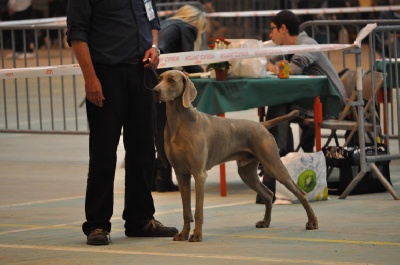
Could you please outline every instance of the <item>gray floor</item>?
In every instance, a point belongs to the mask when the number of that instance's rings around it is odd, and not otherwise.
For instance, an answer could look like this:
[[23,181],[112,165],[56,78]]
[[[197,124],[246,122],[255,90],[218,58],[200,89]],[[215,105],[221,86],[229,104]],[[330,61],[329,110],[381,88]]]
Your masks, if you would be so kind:
[[[255,204],[255,194],[242,183],[236,173],[234,163],[227,163],[228,197],[219,197],[219,167],[210,170],[206,188],[204,234],[202,243],[175,242],[168,238],[128,238],[124,236],[123,223],[121,216],[123,204],[123,170],[120,166],[123,158],[122,144],[118,151],[119,166],[116,171],[115,202],[111,245],[95,247],[86,245],[86,239],[81,230],[81,224],[84,219],[84,196],[87,168],[88,136],[55,135],[0,134],[0,264],[231,264],[400,264],[400,202],[394,200],[388,192],[373,194],[350,196],[340,201],[337,196],[331,196],[328,201],[312,202],[312,206],[319,220],[319,230],[305,231],[306,215],[300,204],[274,205],[271,227],[267,229],[256,229],[254,223],[262,219],[264,206]],[[182,213],[179,193],[155,193],[156,218],[165,224],[182,228]],[[392,184],[400,195],[400,161],[392,161],[390,165]],[[256,120],[256,110],[230,114],[231,116],[252,115]]]

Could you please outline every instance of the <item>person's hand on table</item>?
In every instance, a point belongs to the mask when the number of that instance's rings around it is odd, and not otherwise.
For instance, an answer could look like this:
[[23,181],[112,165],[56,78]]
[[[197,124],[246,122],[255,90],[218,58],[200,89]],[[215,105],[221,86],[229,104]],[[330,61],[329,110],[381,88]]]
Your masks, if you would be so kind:
[[[278,67],[279,62],[276,63],[276,64],[269,62],[266,64],[266,68],[267,72],[273,72],[271,73],[278,74],[279,72],[279,65]],[[289,74],[291,75],[295,74],[293,70],[289,68]],[[286,64],[287,63],[289,62],[285,60]]]
[[270,62],[269,61],[266,65],[266,70],[269,72],[275,73],[275,75],[278,71],[277,66],[274,64]]

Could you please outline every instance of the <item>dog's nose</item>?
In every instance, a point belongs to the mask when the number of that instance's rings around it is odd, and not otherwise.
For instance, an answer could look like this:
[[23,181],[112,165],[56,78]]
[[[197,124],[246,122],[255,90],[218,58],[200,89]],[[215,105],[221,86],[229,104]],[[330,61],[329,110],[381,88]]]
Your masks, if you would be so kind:
[[156,88],[158,87],[153,87],[155,88],[152,90],[153,95],[156,100],[159,100],[160,93],[160,89]]

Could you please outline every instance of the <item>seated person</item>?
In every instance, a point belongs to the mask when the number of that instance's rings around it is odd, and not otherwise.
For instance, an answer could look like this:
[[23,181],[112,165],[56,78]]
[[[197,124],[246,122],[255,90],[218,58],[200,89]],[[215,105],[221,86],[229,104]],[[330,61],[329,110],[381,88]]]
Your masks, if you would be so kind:
[[[289,71],[290,75],[302,74],[303,75],[324,75],[328,77],[338,92],[341,99],[342,109],[347,101],[347,95],[344,87],[333,65],[323,52],[309,52],[307,53],[294,54],[272,57],[267,64],[267,71],[273,72],[277,72],[276,62],[283,60],[288,61],[290,70]],[[271,19],[270,28],[270,37],[276,45],[309,45],[318,44],[315,40],[311,38],[304,32],[299,33],[299,20],[293,12],[284,9]],[[282,122],[268,131],[275,137],[281,156],[285,155],[289,152],[293,152],[293,137],[291,131],[289,122]],[[307,108],[302,107],[293,103],[274,106],[269,106],[267,112],[267,120],[284,115],[295,109],[299,110],[303,118],[307,116],[312,117],[314,113],[312,104]],[[313,152],[314,140],[315,137],[313,128],[309,128],[302,126],[301,146],[304,152]],[[271,190],[275,193],[275,180],[271,179],[268,174],[264,174],[263,183]],[[261,199],[257,197],[257,204]]]

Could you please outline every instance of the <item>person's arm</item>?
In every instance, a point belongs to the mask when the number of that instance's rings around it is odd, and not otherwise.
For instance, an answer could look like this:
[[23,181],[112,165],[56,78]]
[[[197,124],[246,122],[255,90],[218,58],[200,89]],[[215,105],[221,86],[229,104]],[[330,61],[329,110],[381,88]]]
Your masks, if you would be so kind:
[[292,75],[299,75],[303,74],[305,69],[309,67],[309,65],[310,65],[316,61],[316,58],[315,53],[304,53],[300,54],[295,54],[292,58],[289,64],[290,71],[288,72]]
[[86,42],[78,40],[72,40],[71,44],[76,58],[79,64],[84,77],[86,97],[89,101],[97,106],[102,107],[105,99],[103,95],[102,88],[101,84],[95,72],[90,54],[89,48]]
[[151,35],[152,33],[152,46],[156,46],[157,48],[150,47],[145,53],[143,59],[144,66],[147,68],[151,67],[151,68],[155,69],[158,67],[159,61],[159,56],[160,54],[158,42],[158,36],[160,28],[160,24],[157,9],[156,2],[155,0],[151,0],[155,16],[156,17],[152,20],[150,22],[152,30]]
[[279,72],[278,71],[278,66],[277,68],[276,63],[283,59],[283,56],[279,55],[278,56],[274,56],[267,58],[267,62],[266,67],[267,71],[275,73]]
[[273,63],[269,61],[268,61],[266,65],[266,70],[269,72],[277,73],[277,68],[275,64],[276,63]]
[[157,67],[159,63],[159,58],[158,39],[158,29],[152,29],[152,36],[153,42],[152,40],[152,45],[155,45],[157,48],[150,47],[145,53],[144,57],[143,58],[143,62],[145,63],[145,67],[148,67],[157,68]]

